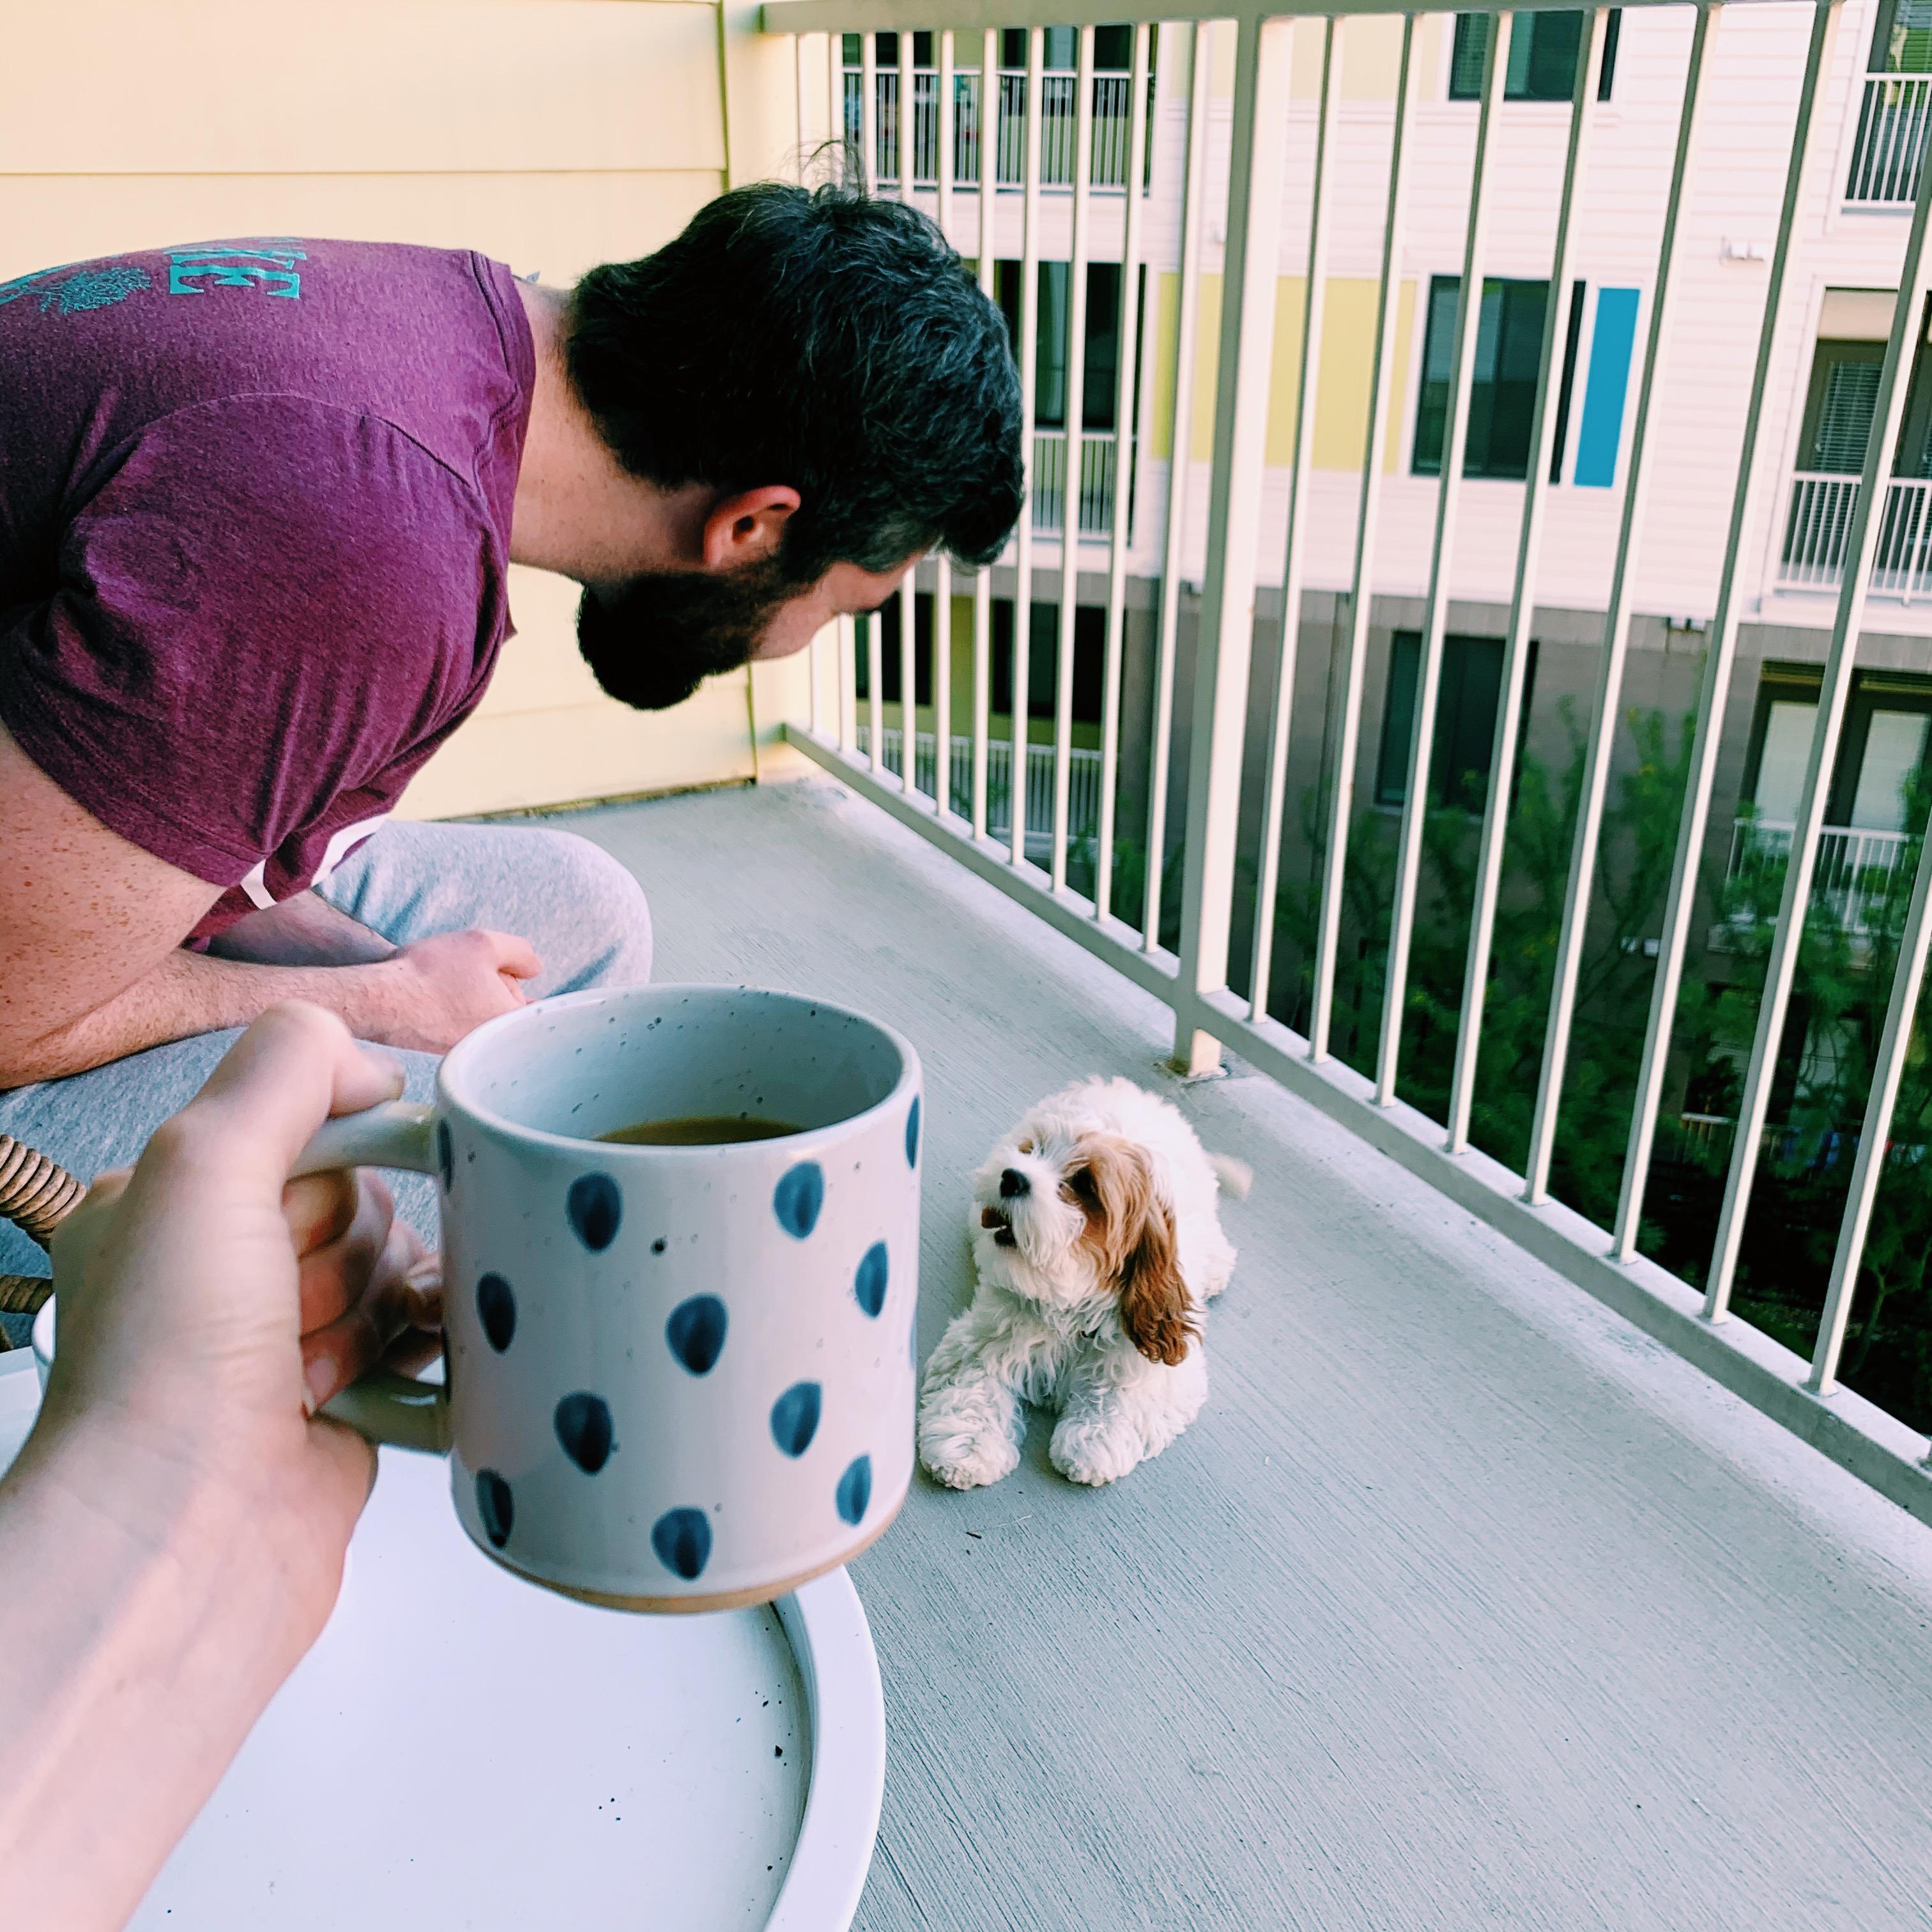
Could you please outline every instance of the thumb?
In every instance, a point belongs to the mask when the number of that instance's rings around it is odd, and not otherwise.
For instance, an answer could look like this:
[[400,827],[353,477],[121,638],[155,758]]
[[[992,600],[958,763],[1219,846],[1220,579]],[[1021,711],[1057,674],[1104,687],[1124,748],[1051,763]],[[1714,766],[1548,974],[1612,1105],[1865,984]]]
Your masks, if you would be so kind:
[[542,961],[527,940],[514,934],[491,932],[486,933],[494,947],[495,969],[500,974],[520,979],[535,978],[542,970]]

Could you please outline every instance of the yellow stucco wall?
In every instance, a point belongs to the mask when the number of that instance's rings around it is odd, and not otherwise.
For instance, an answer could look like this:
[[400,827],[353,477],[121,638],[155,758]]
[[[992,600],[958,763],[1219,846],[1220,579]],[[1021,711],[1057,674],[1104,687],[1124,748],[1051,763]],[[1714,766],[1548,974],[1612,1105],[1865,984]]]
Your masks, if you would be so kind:
[[[1311,460],[1318,469],[1359,470],[1362,463],[1374,358],[1377,281],[1372,278],[1334,278],[1326,283]],[[1306,278],[1286,276],[1277,280],[1264,462],[1270,466],[1286,466],[1292,462]],[[1204,274],[1201,280],[1194,357],[1194,392],[1188,441],[1190,458],[1198,464],[1211,460],[1222,286],[1220,275]],[[1154,368],[1150,448],[1156,459],[1172,456],[1174,352],[1178,328],[1180,278],[1162,273],[1154,292]],[[1416,304],[1416,284],[1405,280],[1397,292],[1394,364],[1396,403],[1406,392]],[[1389,410],[1383,466],[1390,472],[1400,469],[1404,411],[1398,406]]]
[[[773,172],[794,142],[790,44],[754,45],[751,8],[681,0],[343,0],[301,8],[274,0],[11,0],[0,8],[0,277],[128,248],[236,234],[294,233],[471,247],[561,285],[596,262],[646,253],[672,234],[728,179],[728,103],[758,139],[743,173]],[[426,816],[537,805],[749,776],[754,759],[746,679],[717,680],[675,713],[644,717],[602,697],[574,647],[574,586],[518,568],[511,585],[517,635],[481,708],[410,788],[404,809]],[[767,715],[784,705],[790,686],[781,670],[763,694]]]

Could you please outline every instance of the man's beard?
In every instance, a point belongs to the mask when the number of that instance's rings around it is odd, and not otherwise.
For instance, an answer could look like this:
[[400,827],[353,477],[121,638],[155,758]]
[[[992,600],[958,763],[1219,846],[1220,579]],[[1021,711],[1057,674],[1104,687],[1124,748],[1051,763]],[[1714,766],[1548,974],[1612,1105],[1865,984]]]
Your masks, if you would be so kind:
[[611,593],[585,590],[577,615],[579,648],[603,691],[628,706],[646,710],[667,710],[690,698],[706,677],[742,668],[752,659],[777,610],[804,587],[773,557],[724,573],[680,572],[639,576]]

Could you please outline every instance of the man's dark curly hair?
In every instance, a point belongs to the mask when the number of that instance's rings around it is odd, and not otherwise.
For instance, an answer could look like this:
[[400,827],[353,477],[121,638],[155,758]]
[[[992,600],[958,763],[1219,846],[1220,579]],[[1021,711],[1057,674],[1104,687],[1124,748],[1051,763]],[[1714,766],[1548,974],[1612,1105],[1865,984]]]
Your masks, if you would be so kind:
[[641,260],[594,268],[575,286],[568,314],[566,355],[570,377],[604,437],[626,470],[667,489],[700,482],[727,491],[784,483],[800,494],[781,553],[788,576],[807,584],[838,561],[885,572],[931,549],[972,566],[992,562],[1002,548],[1022,509],[1022,397],[1004,321],[932,222],[912,207],[832,185],[813,190],[770,182],[730,191],[702,208],[676,239]]

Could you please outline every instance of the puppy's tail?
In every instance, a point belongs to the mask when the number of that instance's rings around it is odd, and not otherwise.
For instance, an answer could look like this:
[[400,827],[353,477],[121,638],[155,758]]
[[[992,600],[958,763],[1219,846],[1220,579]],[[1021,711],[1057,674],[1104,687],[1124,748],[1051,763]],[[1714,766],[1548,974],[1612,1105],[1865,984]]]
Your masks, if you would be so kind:
[[1216,1175],[1222,1192],[1237,1201],[1246,1200],[1252,1189],[1254,1172],[1248,1164],[1230,1156],[1210,1154],[1208,1157],[1210,1165]]

